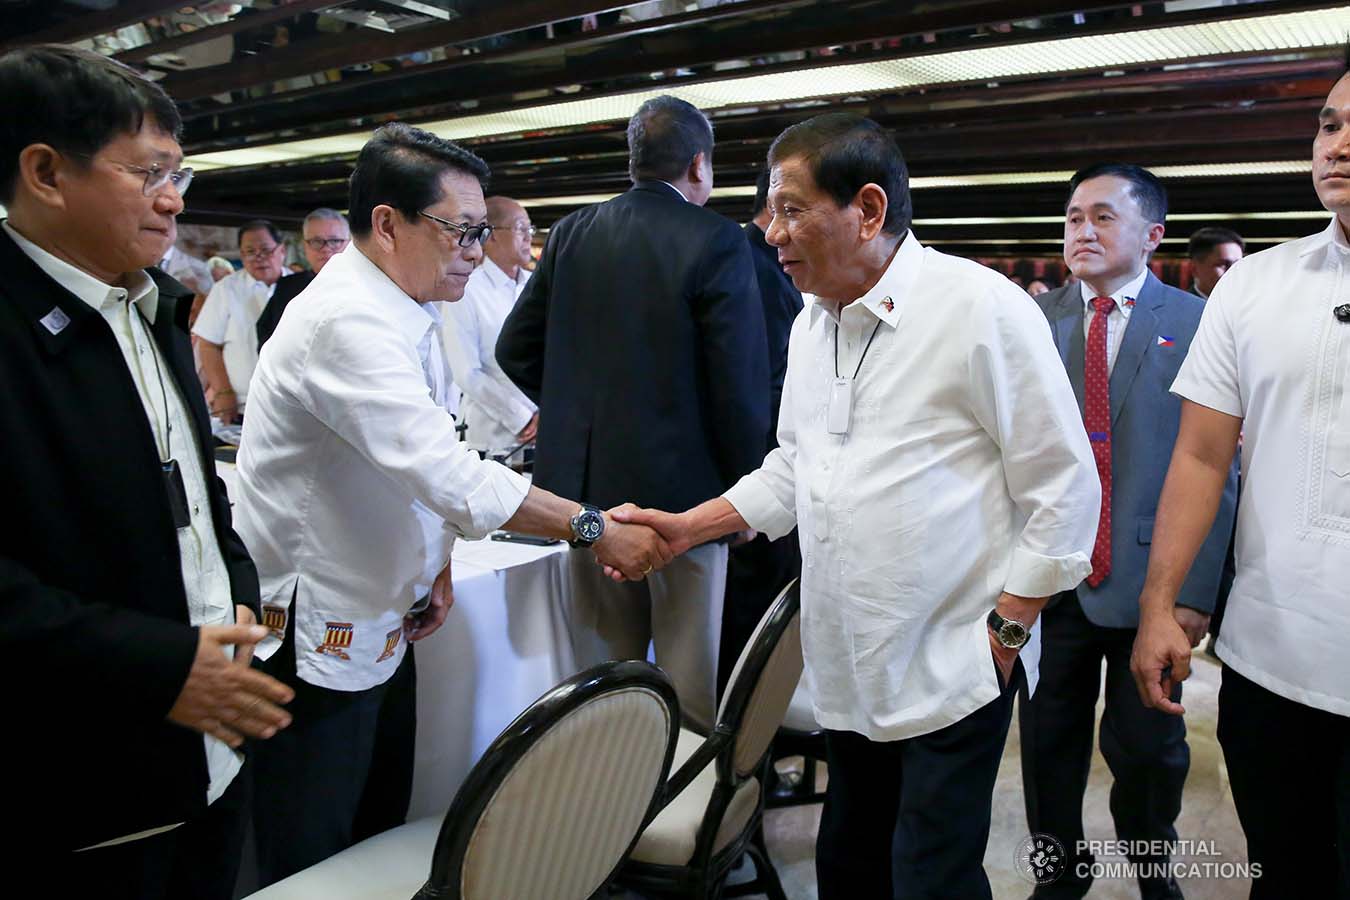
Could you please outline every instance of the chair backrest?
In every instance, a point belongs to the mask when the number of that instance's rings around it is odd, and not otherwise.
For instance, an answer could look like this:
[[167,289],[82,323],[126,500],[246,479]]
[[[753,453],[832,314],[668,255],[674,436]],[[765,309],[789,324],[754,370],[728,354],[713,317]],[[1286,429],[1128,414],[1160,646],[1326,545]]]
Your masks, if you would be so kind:
[[800,582],[794,579],[778,596],[761,619],[734,666],[718,715],[717,731],[733,735],[733,748],[729,756],[719,758],[719,778],[744,778],[756,768],[782,722],[800,678],[803,666],[800,633]]
[[429,880],[416,897],[467,900],[585,900],[609,880],[655,812],[655,800],[668,775],[678,733],[679,713],[675,692],[666,674],[643,660],[604,663],[568,680],[537,700],[494,741],[460,788],[441,826]]

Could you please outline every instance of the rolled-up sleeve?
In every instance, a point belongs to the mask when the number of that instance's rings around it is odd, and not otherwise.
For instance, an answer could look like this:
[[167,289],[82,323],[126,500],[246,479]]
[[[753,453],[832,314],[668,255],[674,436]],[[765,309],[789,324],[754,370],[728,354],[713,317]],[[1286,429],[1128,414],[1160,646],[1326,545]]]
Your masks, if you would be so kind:
[[388,477],[397,482],[426,507],[442,517],[453,531],[467,539],[477,539],[502,526],[519,509],[530,486],[525,478],[502,465],[481,459],[456,437],[454,418],[432,399],[419,358],[395,330],[381,326],[373,311],[352,311],[319,323],[305,360],[302,401],[315,416]]
[[1101,489],[1077,401],[1042,314],[1027,296],[1012,289],[1000,292],[972,323],[981,332],[970,361],[971,393],[974,415],[1000,448],[1008,491],[1026,522],[1016,540],[1004,590],[1018,596],[1043,597],[1076,587],[1091,571],[1090,556],[1100,513]]

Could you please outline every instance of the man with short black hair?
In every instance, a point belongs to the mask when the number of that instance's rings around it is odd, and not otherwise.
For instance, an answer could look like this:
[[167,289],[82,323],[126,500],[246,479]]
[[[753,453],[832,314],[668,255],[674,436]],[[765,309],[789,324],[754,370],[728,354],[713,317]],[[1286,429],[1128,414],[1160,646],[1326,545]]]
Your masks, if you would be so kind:
[[282,233],[267,219],[247,221],[239,230],[239,246],[243,268],[213,285],[191,331],[199,338],[198,348],[207,401],[213,415],[228,426],[244,413],[251,379],[258,360],[257,322],[283,275],[286,246]]
[[[1063,259],[1078,282],[1037,297],[1083,409],[1082,424],[1092,444],[1104,498],[1087,580],[1059,593],[1044,610],[1040,689],[1020,704],[1020,732],[1027,817],[1031,832],[1053,835],[1065,848],[1064,872],[1053,883],[1036,886],[1036,898],[1082,898],[1091,886],[1092,855],[1080,852],[1084,834],[1082,809],[1091,759],[1101,672],[1106,667],[1104,708],[1100,728],[1100,748],[1114,778],[1109,802],[1117,837],[1136,846],[1177,841],[1176,827],[1190,756],[1182,722],[1141,704],[1128,671],[1159,495],[1180,420],[1180,401],[1169,393],[1199,323],[1204,304],[1191,294],[1161,283],[1147,267],[1166,230],[1167,195],[1159,178],[1136,165],[1108,163],[1087,167],[1071,177],[1065,209]],[[1181,592],[1174,616],[1194,645],[1202,639],[1215,603],[1236,496],[1236,471],[1230,473],[1218,520]],[[1165,853],[1128,856],[1140,868],[1139,887],[1144,900],[1181,897],[1176,879],[1161,873],[1170,860]]]
[[229,501],[213,469],[210,432],[186,333],[175,326],[177,307],[191,302],[191,293],[152,267],[172,244],[192,170],[182,168],[178,110],[160,88],[119,63],[86,51],[50,46],[15,50],[0,58],[0,196],[9,217],[0,224],[0,449],[0,490],[13,513],[0,520],[0,664],[11,725],[0,747],[0,768],[7,772],[6,807],[20,813],[5,840],[10,876],[20,886],[42,880],[50,894],[143,900],[230,899],[243,843],[248,775],[241,772],[244,739],[266,740],[289,723],[290,689],[248,667],[253,646],[260,638],[257,573],[232,525]]
[[499,528],[570,540],[637,579],[669,562],[669,551],[653,531],[611,522],[600,510],[550,494],[503,466],[481,459],[456,438],[454,420],[445,406],[450,377],[440,349],[438,301],[458,301],[490,232],[481,187],[489,168],[475,155],[428,132],[396,122],[377,129],[358,156],[350,189],[351,244],[327,263],[282,319],[259,363],[238,460],[238,528],[258,564],[264,622],[272,631],[257,647],[262,668],[295,689],[294,726],[283,740],[258,748],[255,798],[259,872],[263,885],[285,877],[404,820],[412,787],[417,679],[410,645],[439,629],[453,600],[449,557],[456,537],[479,539]]
[[321,207],[309,212],[302,224],[302,248],[311,270],[287,275],[279,280],[256,325],[259,352],[274,332],[287,306],[313,279],[330,259],[346,247],[351,237],[347,218],[335,209]]
[[771,222],[766,237],[796,287],[815,297],[794,325],[778,433],[780,446],[724,495],[681,514],[622,508],[615,517],[656,527],[676,551],[748,527],[778,538],[799,525],[802,554],[802,640],[806,683],[827,736],[829,783],[817,846],[817,875],[821,900],[921,897],[991,898],[982,864],[990,828],[992,793],[1022,672],[1034,688],[1038,650],[1037,615],[1048,596],[1072,586],[1086,573],[1100,493],[1071,389],[1041,316],[1029,296],[993,270],[923,247],[912,232],[908,174],[898,146],[879,125],[853,114],[817,116],[783,131],[769,149]]
[[1227,270],[1244,257],[1245,243],[1241,236],[1231,229],[1211,226],[1199,229],[1192,234],[1188,243],[1188,255],[1192,264],[1193,275],[1192,292],[1207,300],[1214,288]]
[[[704,208],[712,189],[713,128],[704,113],[678,98],[662,96],[643,102],[628,124],[630,190],[615,199],[571,213],[553,226],[536,271],[503,327],[496,351],[501,369],[541,408],[533,483],[607,508],[630,500],[655,507],[686,508],[721,493],[761,460],[769,424],[769,385],[765,325],[749,246],[736,224]],[[573,640],[580,665],[615,658],[646,658],[649,643],[676,685],[682,711],[697,728],[711,729],[716,704],[715,687],[727,554],[724,543],[699,547],[660,576],[638,585],[614,585],[603,578],[587,555],[572,553]]]
[[1317,198],[1334,217],[1320,233],[1259,252],[1234,264],[1206,303],[1200,326],[1172,390],[1182,401],[1181,424],[1159,505],[1147,578],[1139,597],[1140,621],[1131,666],[1144,703],[1177,716],[1185,710],[1169,695],[1190,674],[1192,642],[1174,618],[1173,607],[1222,504],[1227,464],[1242,434],[1242,499],[1237,511],[1236,574],[1214,650],[1223,663],[1217,732],[1250,862],[1262,868],[1251,889],[1252,900],[1350,897],[1350,656],[1344,648],[1350,617],[1345,578],[1350,569],[1350,304],[1346,303],[1345,272],[1350,260],[1350,73],[1335,82],[1317,116],[1311,168]]

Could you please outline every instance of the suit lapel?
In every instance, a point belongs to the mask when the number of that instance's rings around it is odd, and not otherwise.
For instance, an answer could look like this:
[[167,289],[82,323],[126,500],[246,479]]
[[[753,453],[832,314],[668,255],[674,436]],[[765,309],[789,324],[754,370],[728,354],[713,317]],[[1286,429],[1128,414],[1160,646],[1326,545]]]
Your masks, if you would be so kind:
[[1063,293],[1054,309],[1053,331],[1057,347],[1063,360],[1081,412],[1084,408],[1085,342],[1083,331],[1084,310],[1081,301],[1081,290],[1076,283],[1062,289]]
[[179,304],[191,304],[193,294],[170,276],[156,268],[146,269],[159,291],[158,309],[150,330],[162,357],[167,364],[168,374],[178,386],[180,396],[185,404],[196,434],[199,455],[210,483],[209,473],[214,472],[213,445],[205,436],[211,435],[209,415],[206,409],[203,392],[196,373],[189,340],[185,340],[177,322]]
[[1112,425],[1116,422],[1124,405],[1125,399],[1147,353],[1154,344],[1159,322],[1156,310],[1164,304],[1160,283],[1151,272],[1147,276],[1127,325],[1111,374],[1109,385]]
[[40,345],[49,353],[57,355],[69,347],[86,328],[106,327],[98,312],[52,279],[4,232],[0,229],[0,271],[6,272],[7,292],[37,334]]

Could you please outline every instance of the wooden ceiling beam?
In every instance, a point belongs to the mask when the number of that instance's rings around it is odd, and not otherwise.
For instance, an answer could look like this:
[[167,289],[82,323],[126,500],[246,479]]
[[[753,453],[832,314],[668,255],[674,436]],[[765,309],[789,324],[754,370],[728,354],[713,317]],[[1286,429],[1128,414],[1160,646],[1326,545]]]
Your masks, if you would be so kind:
[[341,5],[345,0],[292,0],[292,2],[269,8],[253,10],[248,15],[238,14],[225,22],[177,35],[118,53],[113,58],[125,63],[132,64],[142,62],[152,56],[174,52],[182,48],[233,34],[243,30],[256,28],[291,19],[302,14]]
[[126,0],[107,9],[75,16],[67,20],[33,32],[7,35],[0,43],[0,52],[19,46],[50,43],[72,43],[115,31],[120,28],[136,24],[154,16],[171,11],[183,5],[183,0]]
[[358,63],[379,61],[428,49],[473,41],[539,25],[619,8],[627,4],[613,0],[514,0],[506,3],[484,0],[451,22],[419,26],[391,34],[372,34],[369,30],[355,29],[260,54],[252,58],[190,70],[168,76],[161,82],[166,91],[179,102]]

